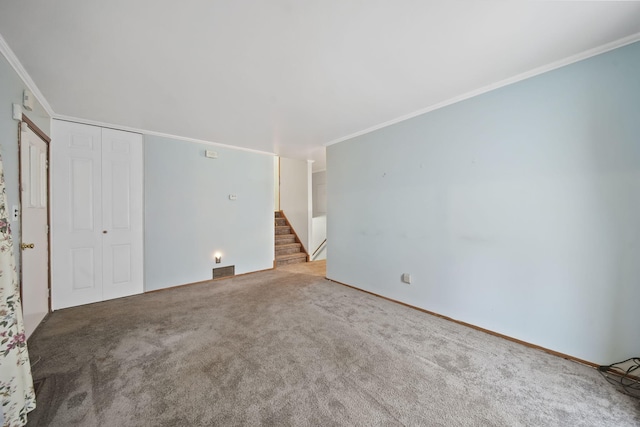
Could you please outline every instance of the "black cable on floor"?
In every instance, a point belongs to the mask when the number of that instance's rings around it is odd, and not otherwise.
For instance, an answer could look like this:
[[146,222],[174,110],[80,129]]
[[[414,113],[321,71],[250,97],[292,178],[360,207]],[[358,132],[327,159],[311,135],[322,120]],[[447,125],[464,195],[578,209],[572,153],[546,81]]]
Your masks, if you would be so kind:
[[[636,398],[640,398],[640,357],[633,357],[626,360],[609,365],[599,366],[598,370],[607,381],[629,395]],[[628,367],[624,367],[628,362],[632,362]]]

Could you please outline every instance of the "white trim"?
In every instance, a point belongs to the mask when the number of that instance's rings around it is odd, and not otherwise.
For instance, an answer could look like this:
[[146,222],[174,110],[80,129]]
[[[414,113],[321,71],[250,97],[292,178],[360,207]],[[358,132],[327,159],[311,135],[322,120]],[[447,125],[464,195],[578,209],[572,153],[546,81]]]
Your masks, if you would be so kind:
[[186,137],[170,134],[130,127],[118,125],[103,122],[62,115],[54,115],[52,119],[90,125],[136,133],[167,138],[172,139],[203,144],[236,150],[243,151],[272,156],[278,156],[274,153],[226,144]]
[[416,111],[382,123],[333,140],[323,144],[325,147],[357,137],[439,109],[456,103],[529,78],[575,63],[598,55],[633,43],[640,41],[640,33],[636,33],[623,38],[585,51],[551,63],[483,87]]
[[54,113],[50,105],[35,83],[31,78],[14,53],[4,39],[0,33],[0,51],[27,87],[33,94],[50,117],[54,117]]

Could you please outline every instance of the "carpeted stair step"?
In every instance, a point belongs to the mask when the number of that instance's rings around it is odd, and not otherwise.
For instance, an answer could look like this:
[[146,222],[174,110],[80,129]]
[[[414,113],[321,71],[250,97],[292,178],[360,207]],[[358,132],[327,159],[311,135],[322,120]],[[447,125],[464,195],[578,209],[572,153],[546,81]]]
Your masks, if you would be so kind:
[[293,243],[295,243],[295,235],[293,234],[281,234],[275,236],[275,244],[276,246],[288,244]]
[[289,265],[287,264],[305,263],[307,260],[307,255],[301,252],[300,253],[276,256],[276,266]]
[[308,260],[308,256],[300,241],[296,236],[295,232],[289,223],[282,211],[277,211],[274,213],[275,231],[275,260],[276,266],[280,266],[289,264],[306,263]]
[[291,233],[291,227],[287,225],[283,226],[275,226],[275,233],[276,235],[289,234]]
[[289,243],[287,244],[276,245],[275,248],[275,252],[277,258],[280,255],[285,255],[297,253],[300,253],[301,244],[299,243]]

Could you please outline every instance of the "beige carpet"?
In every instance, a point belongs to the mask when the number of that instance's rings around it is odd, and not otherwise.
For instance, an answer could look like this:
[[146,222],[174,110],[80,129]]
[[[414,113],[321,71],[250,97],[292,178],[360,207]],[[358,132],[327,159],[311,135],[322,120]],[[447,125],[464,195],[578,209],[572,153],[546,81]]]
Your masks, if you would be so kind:
[[[270,271],[54,312],[29,340],[35,378],[44,378],[38,397],[38,407],[29,417],[31,426],[333,426],[640,426],[640,402],[616,391],[594,369],[537,351],[325,280],[320,276],[289,268]],[[319,263],[307,267],[318,270]]]
[[280,271],[286,271],[291,273],[295,273],[304,274],[322,277],[326,277],[326,260],[318,260],[320,261],[315,261],[304,263],[285,265],[277,268]]

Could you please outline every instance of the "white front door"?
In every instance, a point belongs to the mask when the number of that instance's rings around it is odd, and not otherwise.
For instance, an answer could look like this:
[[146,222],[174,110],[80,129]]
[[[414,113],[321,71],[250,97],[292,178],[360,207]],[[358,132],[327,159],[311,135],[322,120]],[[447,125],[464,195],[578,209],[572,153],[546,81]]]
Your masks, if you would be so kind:
[[142,221],[143,213],[142,135],[68,122],[54,120],[52,127],[52,308],[58,309],[141,293],[143,289]]
[[48,202],[47,182],[48,178],[48,145],[30,129],[25,127],[21,133],[20,146],[21,178],[22,189],[21,194],[21,264],[22,280],[21,284],[22,304],[26,336],[29,337],[49,311],[49,287],[48,230],[47,210]]

